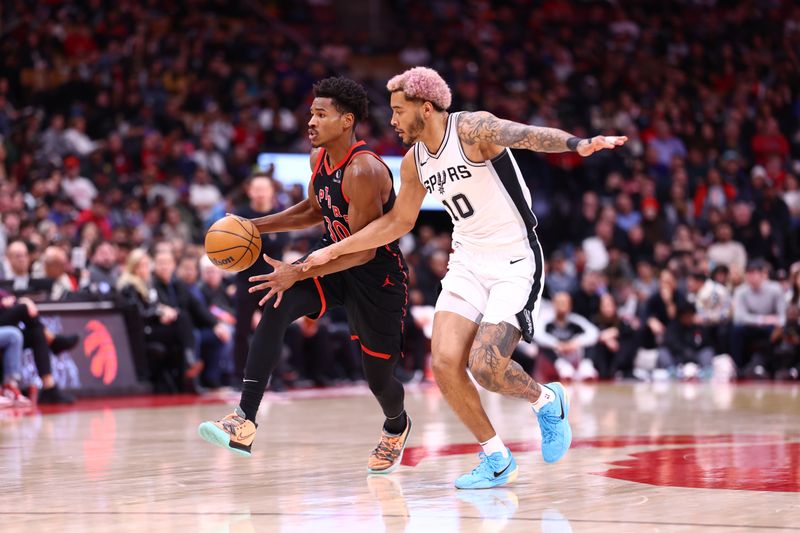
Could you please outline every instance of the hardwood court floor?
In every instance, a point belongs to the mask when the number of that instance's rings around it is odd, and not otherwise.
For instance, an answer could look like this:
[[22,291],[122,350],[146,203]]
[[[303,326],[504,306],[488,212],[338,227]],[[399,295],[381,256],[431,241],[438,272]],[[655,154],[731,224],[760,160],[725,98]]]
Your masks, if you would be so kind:
[[84,402],[80,408],[54,414],[0,418],[0,532],[84,532],[129,531],[231,532],[278,531],[292,532],[469,531],[615,531],[706,532],[800,530],[800,385],[605,384],[571,387],[574,447],[558,465],[544,465],[538,450],[539,430],[526,404],[485,393],[485,404],[502,437],[514,452],[521,471],[516,484],[484,491],[456,491],[452,479],[475,466],[477,448],[433,386],[409,389],[406,400],[415,425],[402,467],[389,477],[366,477],[365,458],[377,441],[381,419],[377,406],[364,387],[268,396],[259,415],[260,427],[252,458],[241,457],[202,442],[195,433],[198,422],[228,413],[228,405],[184,398]]

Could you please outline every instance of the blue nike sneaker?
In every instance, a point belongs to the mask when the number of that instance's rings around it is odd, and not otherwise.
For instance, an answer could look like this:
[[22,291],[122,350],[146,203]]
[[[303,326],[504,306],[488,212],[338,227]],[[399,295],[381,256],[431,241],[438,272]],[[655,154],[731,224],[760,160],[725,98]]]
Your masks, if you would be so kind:
[[518,477],[518,468],[516,462],[507,447],[508,457],[503,457],[502,453],[496,452],[488,456],[484,452],[479,453],[480,462],[478,466],[469,473],[458,477],[455,481],[456,488],[461,489],[484,489],[498,486],[513,482]]
[[534,410],[538,418],[542,437],[541,451],[545,462],[554,463],[561,459],[570,447],[572,439],[572,431],[568,421],[569,401],[564,387],[557,381],[543,386],[552,391],[556,397],[553,401],[547,404],[537,412]]

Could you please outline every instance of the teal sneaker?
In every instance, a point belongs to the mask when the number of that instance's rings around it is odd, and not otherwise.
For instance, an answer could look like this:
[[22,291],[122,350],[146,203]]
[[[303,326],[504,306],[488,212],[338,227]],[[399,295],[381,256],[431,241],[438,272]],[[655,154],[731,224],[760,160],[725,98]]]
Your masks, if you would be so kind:
[[469,473],[458,477],[455,481],[456,488],[461,489],[484,489],[498,486],[513,482],[518,477],[518,468],[516,462],[507,447],[508,457],[504,457],[499,451],[488,456],[484,452],[479,453],[480,462],[478,466]]
[[251,421],[246,419],[244,414],[238,406],[234,412],[217,421],[207,421],[200,424],[197,431],[200,437],[210,443],[244,456],[250,456],[253,441],[255,437],[257,426]]
[[542,407],[538,413],[534,410],[538,418],[542,437],[541,451],[545,462],[554,463],[561,459],[570,447],[572,439],[572,431],[568,421],[569,401],[564,387],[558,381],[544,385],[556,395],[556,399]]

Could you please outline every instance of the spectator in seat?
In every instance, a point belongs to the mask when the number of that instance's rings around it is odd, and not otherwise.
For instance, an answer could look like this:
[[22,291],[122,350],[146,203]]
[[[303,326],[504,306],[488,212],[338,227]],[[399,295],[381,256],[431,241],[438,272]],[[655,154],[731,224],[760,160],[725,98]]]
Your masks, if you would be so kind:
[[666,269],[661,271],[658,282],[658,290],[645,302],[644,311],[643,346],[647,348],[658,348],[663,346],[666,332],[669,325],[678,319],[678,309],[682,307],[686,300],[682,293],[677,288],[677,280],[672,272]]
[[730,268],[735,267],[741,272],[744,271],[747,261],[747,253],[744,246],[739,242],[733,240],[733,232],[730,224],[726,223],[720,223],[715,230],[716,240],[708,249],[708,258],[711,263],[717,265],[725,265]]
[[[156,291],[158,300],[163,306],[175,310],[176,314],[175,323],[183,333],[188,328],[193,339],[192,349],[184,351],[186,365],[191,372],[198,367],[203,368],[206,363],[210,363],[213,367],[214,386],[218,385],[220,352],[231,339],[231,333],[227,326],[216,318],[198,299],[184,282],[175,278],[176,264],[174,255],[170,249],[163,247],[155,253],[153,285]],[[198,352],[197,344],[208,346],[206,354],[209,358],[202,359],[203,352]],[[197,269],[194,265],[195,278]]]
[[542,349],[544,355],[553,362],[560,379],[569,380],[574,379],[579,380],[598,379],[599,374],[592,361],[586,354],[586,349],[593,346],[597,343],[599,335],[598,329],[584,317],[572,312],[572,300],[570,295],[564,291],[556,294],[553,300],[554,316],[550,321],[545,323],[535,338],[536,342]]
[[669,353],[671,363],[677,366],[679,376],[687,380],[700,378],[701,373],[709,369],[715,352],[704,327],[696,319],[696,311],[694,305],[685,301],[678,310],[678,319],[673,321],[668,326],[664,338],[664,346]]
[[74,156],[67,156],[64,161],[64,176],[61,185],[64,194],[81,210],[88,210],[92,205],[92,201],[97,197],[98,193],[97,189],[92,181],[85,177],[81,176],[80,162],[78,158]]
[[31,401],[22,394],[19,387],[19,382],[21,378],[22,356],[24,339],[23,334],[19,327],[9,325],[0,327],[0,355],[3,361],[3,378],[0,390],[0,408],[9,407],[25,408],[31,406]]
[[142,319],[152,380],[158,390],[176,392],[182,389],[199,392],[198,376],[202,369],[202,363],[196,356],[194,336],[191,321],[186,314],[181,314],[177,308],[161,303],[152,282],[152,260],[145,249],[137,249],[130,252],[123,272],[118,282],[118,290],[123,301],[136,306],[139,315]]
[[[234,317],[229,313],[223,312],[208,299],[204,287],[198,283],[200,275],[199,268],[199,261],[192,255],[182,257],[178,264],[176,275],[177,279],[185,285],[193,299],[199,304],[199,308],[205,317],[213,316],[216,322],[212,328],[195,326],[196,349],[204,363],[204,368],[201,377],[201,382],[204,386],[215,389],[223,386],[223,373],[228,374],[232,371],[229,363],[233,348],[232,337],[234,321],[228,321]],[[216,329],[217,324],[223,325],[227,331],[227,335],[223,340],[217,333]],[[213,266],[207,256],[203,256],[210,266],[222,274],[221,270]]]
[[545,278],[548,294],[551,299],[559,292],[565,292],[572,293],[577,287],[577,281],[573,265],[567,261],[566,255],[560,250],[556,250],[551,256],[548,266],[547,274]]
[[42,389],[38,395],[38,403],[45,404],[69,404],[74,403],[74,398],[57,387],[52,371],[50,352],[57,353],[73,348],[79,341],[78,335],[54,335],[46,329],[39,318],[39,310],[35,303],[28,298],[18,298],[0,290],[0,326],[10,326],[19,327],[20,323],[24,326],[23,333],[23,347],[32,349],[34,359],[38,373],[42,381]]
[[104,240],[100,240],[93,244],[90,250],[90,262],[87,270],[88,274],[88,278],[85,282],[94,293],[106,294],[115,290],[120,274],[120,269],[118,265],[118,251],[115,244]]
[[599,329],[598,341],[596,345],[588,349],[588,353],[601,378],[624,377],[630,377],[638,340],[636,328],[638,323],[631,324],[620,317],[615,299],[609,292],[601,296],[599,312],[594,319],[594,323]]
[[726,286],[708,277],[702,270],[695,270],[687,277],[687,300],[695,306],[696,314],[695,319],[697,324],[705,329],[704,333],[713,345],[716,354],[729,353],[729,341],[730,333],[729,328],[732,312],[732,303],[731,294]]
[[800,307],[792,305],[787,308],[785,325],[775,330],[772,337],[774,364],[776,369],[775,378],[782,380],[800,380]]
[[77,285],[74,279],[66,272],[69,265],[69,260],[66,253],[62,247],[56,246],[49,246],[45,250],[42,256],[42,263],[44,271],[44,278],[53,282],[49,297],[50,300],[57,301],[63,300],[77,289]]
[[736,288],[733,294],[733,325],[731,339],[731,354],[740,370],[751,377],[760,378],[767,377],[771,349],[770,342],[775,330],[784,325],[786,318],[786,302],[781,285],[768,279],[768,265],[761,259],[753,259],[747,266],[744,283]]
[[6,279],[13,280],[13,287],[14,291],[26,291],[30,284],[30,275],[31,261],[29,248],[25,242],[19,239],[11,241],[7,246],[6,251],[6,256],[8,263],[8,269],[6,273]]
[[574,304],[569,307],[573,308],[575,313],[581,316],[593,316],[598,312],[599,308],[601,290],[603,281],[602,276],[599,272],[589,270],[584,272],[579,288],[572,296],[571,301]]

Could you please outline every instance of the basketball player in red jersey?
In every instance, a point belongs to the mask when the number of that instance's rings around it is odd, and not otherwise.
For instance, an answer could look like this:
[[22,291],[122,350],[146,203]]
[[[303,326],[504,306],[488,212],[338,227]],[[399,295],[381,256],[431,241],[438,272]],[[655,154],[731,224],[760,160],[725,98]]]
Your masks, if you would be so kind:
[[[399,466],[411,427],[411,420],[404,411],[404,388],[392,373],[402,351],[403,321],[407,305],[407,268],[396,240],[381,247],[343,256],[319,268],[303,271],[300,264],[287,264],[264,257],[274,268],[273,273],[249,278],[263,283],[250,288],[250,292],[268,289],[261,305],[275,297],[274,304],[266,305],[250,346],[239,407],[221,420],[202,423],[197,430],[205,440],[243,455],[250,455],[256,431],[256,414],[269,378],[277,365],[286,329],[295,320],[304,316],[319,318],[329,306],[344,305],[353,337],[361,345],[365,377],[385,416],[380,442],[368,458],[368,473],[389,473]],[[346,78],[329,78],[316,83],[308,128],[313,148],[310,161],[312,172],[308,198],[283,212],[253,219],[260,232],[282,232],[306,228],[323,222],[325,231],[315,250],[344,239],[389,211],[396,201],[391,172],[382,160],[361,141],[356,140],[354,129],[357,122],[366,118],[368,103],[366,92],[360,85]]]
[[529,401],[541,427],[543,459],[550,464],[561,459],[570,447],[572,434],[568,419],[569,401],[561,383],[538,384],[510,357],[521,337],[531,341],[544,283],[543,255],[536,231],[538,221],[532,210],[531,194],[511,148],[545,152],[576,152],[585,158],[597,151],[624,145],[627,137],[601,136],[582,140],[558,129],[521,124],[498,118],[487,112],[448,112],[452,98],[448,85],[435,70],[417,66],[391,79],[387,85],[393,113],[391,123],[405,143],[412,146],[401,163],[401,187],[394,210],[347,239],[310,255],[306,265],[313,270],[335,258],[397,239],[412,229],[426,193],[441,201],[453,221],[453,249],[436,306],[432,339],[432,367],[443,396],[483,448],[478,467],[454,480],[459,489],[483,489],[514,482],[518,473],[517,463],[495,430],[483,408],[477,390],[468,377],[467,368],[485,389]]

